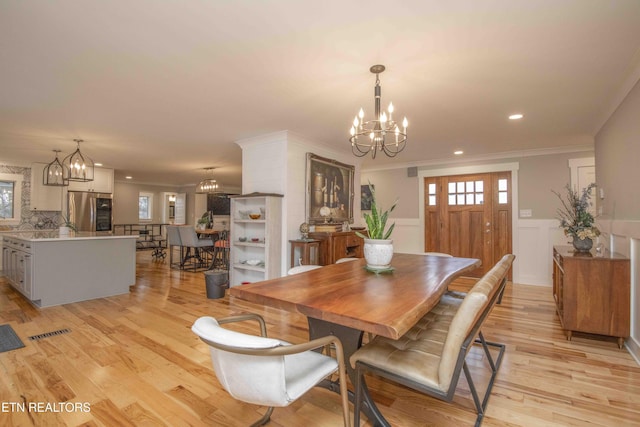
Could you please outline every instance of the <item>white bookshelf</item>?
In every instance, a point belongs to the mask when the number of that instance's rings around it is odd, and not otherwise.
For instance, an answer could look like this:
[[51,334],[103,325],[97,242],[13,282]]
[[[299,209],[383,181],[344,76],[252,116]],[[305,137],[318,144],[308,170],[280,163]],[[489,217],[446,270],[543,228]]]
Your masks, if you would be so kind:
[[[282,212],[282,195],[258,193],[253,193],[247,195],[231,196],[230,271],[230,286],[236,286],[246,282],[255,282],[280,276],[281,262],[281,250],[282,228],[281,224]],[[249,213],[261,213],[260,219],[253,219],[249,217]],[[258,261],[258,265],[251,265]],[[242,237],[246,241],[240,241]]]

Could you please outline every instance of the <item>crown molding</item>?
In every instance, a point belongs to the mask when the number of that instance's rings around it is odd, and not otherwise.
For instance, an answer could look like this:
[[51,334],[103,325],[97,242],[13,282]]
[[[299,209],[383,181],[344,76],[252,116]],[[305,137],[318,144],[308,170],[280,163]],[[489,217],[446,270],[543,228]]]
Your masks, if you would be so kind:
[[508,159],[513,159],[527,157],[542,156],[577,152],[594,151],[594,144],[582,144],[569,146],[548,148],[502,152],[483,155],[469,156],[465,156],[461,158],[444,158],[418,162],[410,162],[399,164],[387,165],[376,167],[367,167],[367,165],[362,165],[362,171],[371,172],[412,167],[448,166]]

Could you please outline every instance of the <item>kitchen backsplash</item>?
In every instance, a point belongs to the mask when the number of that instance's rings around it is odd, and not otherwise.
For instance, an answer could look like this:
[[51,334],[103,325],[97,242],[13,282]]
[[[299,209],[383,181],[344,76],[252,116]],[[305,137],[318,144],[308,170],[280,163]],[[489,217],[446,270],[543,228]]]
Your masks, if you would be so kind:
[[21,217],[19,225],[7,226],[0,226],[0,231],[27,230],[50,229],[57,228],[62,221],[61,213],[56,211],[34,211],[30,210],[31,182],[31,168],[5,165],[0,164],[0,173],[19,174],[23,174],[21,205]]

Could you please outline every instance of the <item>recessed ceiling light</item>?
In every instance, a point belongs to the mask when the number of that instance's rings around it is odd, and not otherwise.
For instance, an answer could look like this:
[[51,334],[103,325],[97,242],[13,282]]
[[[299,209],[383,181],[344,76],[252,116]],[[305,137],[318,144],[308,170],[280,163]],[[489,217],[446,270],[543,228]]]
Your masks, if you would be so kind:
[[97,166],[100,167],[104,165],[101,163],[94,163],[94,166]]
[[125,176],[125,179],[132,179],[132,176]]
[[523,118],[524,116],[524,115],[519,113],[517,114],[513,114],[509,116],[509,119],[512,120],[518,120]]
[[461,150],[456,150],[455,152],[454,150],[454,155],[461,155],[465,152]]

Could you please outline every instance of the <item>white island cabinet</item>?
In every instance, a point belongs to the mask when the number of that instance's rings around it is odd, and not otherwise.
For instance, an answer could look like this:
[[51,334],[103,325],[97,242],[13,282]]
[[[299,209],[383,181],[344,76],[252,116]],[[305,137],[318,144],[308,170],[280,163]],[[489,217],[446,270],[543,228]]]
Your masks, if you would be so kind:
[[136,236],[115,236],[106,234],[83,232],[60,236],[57,230],[2,234],[2,259],[3,271],[12,286],[38,307],[45,307],[128,293],[129,287],[135,284],[136,250]]

